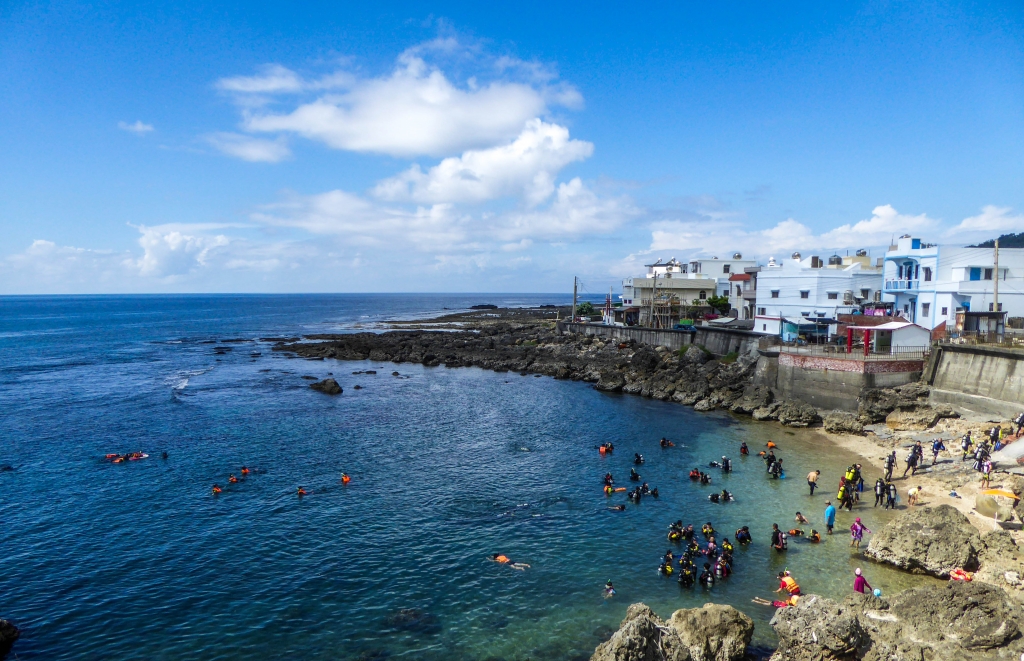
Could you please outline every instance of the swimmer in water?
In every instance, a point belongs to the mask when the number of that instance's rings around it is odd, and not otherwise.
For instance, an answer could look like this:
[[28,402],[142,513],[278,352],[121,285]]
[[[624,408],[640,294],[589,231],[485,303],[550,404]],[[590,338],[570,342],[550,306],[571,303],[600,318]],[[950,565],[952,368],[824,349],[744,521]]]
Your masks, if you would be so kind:
[[247,475],[250,473],[250,469],[246,466],[242,466],[240,470],[241,474],[243,475]]
[[161,455],[162,459],[166,460],[167,458],[168,460],[168,454],[165,450]]
[[606,582],[603,592],[604,599],[612,598],[616,593],[616,591],[611,580]]
[[630,471],[630,475],[629,479],[632,481],[640,481],[641,477],[640,474],[637,473],[635,469],[631,468]]
[[228,481],[233,484],[239,482],[238,478],[231,474]]
[[349,484],[351,481],[351,477],[346,473],[342,473],[341,478],[342,484]]
[[301,486],[299,486],[297,490],[297,495],[301,497],[302,496],[307,495],[308,492]]
[[213,484],[212,491],[213,495],[221,494],[222,490],[222,489],[219,485],[215,484],[214,486]]
[[808,524],[809,520],[803,515],[798,511],[795,516],[795,522],[803,524]]
[[820,543],[820,535],[817,531],[812,529],[811,533],[808,537],[808,540],[813,543]]
[[625,505],[621,505],[612,506],[607,508],[608,510],[613,511],[619,511],[617,512],[625,511],[626,508]]
[[749,453],[749,449],[746,443],[745,442],[741,442],[740,450],[740,454],[745,456],[750,454]]
[[512,562],[506,555],[496,553],[491,556],[491,560],[500,564],[506,565],[514,569],[521,571],[524,571],[531,566],[525,563]]

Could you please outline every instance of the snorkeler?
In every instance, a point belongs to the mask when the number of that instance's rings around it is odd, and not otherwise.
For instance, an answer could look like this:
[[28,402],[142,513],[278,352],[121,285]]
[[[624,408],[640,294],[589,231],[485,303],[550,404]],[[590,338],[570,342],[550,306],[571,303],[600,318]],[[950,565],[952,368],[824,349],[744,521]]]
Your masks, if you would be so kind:
[[228,482],[233,484],[238,482],[239,481],[237,477],[236,478],[234,474],[230,474]]
[[615,595],[616,591],[611,580],[608,580],[605,585],[603,592],[603,595],[605,599],[609,598]]
[[619,504],[621,505],[611,506],[607,508],[607,509],[611,511],[619,511],[617,512],[625,511],[626,507],[625,505]]
[[749,530],[749,526],[743,526],[735,532],[735,538],[738,543],[743,544],[747,544],[751,543],[752,539]]
[[491,556],[490,560],[510,567],[517,570],[523,571],[531,566],[525,563],[513,562],[506,556],[503,554],[496,553]]
[[638,453],[635,453],[634,458],[634,464],[636,465],[640,465],[644,463],[644,459],[642,455]]
[[342,473],[341,478],[342,484],[346,485],[350,483],[351,482],[351,478],[348,474],[344,473]]
[[301,497],[302,496],[306,495],[309,493],[301,486],[299,486],[297,490],[297,495]]
[[212,491],[213,495],[217,495],[221,493],[222,493],[222,489],[219,485],[215,484],[214,484],[212,488]]
[[632,481],[640,481],[641,477],[640,474],[637,473],[635,469],[631,468],[630,470],[630,474],[629,479]]

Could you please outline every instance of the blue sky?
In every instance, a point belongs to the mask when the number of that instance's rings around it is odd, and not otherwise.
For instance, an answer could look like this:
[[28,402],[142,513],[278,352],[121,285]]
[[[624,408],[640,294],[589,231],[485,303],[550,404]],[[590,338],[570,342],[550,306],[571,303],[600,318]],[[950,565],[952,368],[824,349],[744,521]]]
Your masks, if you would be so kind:
[[1024,6],[1020,3],[675,3],[636,9],[580,3],[451,4],[347,3],[206,3],[2,3],[0,11],[0,293],[419,291],[565,291],[576,274],[596,293],[658,257],[743,253],[753,257],[880,247],[907,231],[944,244],[969,242],[1024,228]]

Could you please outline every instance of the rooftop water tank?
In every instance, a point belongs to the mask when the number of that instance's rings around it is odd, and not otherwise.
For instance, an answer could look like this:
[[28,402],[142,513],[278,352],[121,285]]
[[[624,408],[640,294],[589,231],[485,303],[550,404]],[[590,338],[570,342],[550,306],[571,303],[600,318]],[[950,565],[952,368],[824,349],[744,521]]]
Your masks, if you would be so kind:
[[792,255],[792,259],[796,260],[800,260],[801,258],[801,254],[798,252],[794,252]]
[[828,266],[836,266],[842,264],[842,256],[834,255],[828,258]]

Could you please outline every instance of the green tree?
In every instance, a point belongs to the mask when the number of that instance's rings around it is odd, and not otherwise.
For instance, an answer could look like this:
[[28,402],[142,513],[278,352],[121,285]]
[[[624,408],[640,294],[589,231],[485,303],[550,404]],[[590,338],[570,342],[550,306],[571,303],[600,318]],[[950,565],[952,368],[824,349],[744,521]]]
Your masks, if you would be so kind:
[[594,307],[592,303],[588,301],[584,302],[579,304],[578,303],[576,312],[578,316],[588,316],[594,314]]
[[729,299],[725,296],[721,296],[713,295],[707,299],[706,303],[715,310],[724,315],[729,313],[731,306]]

